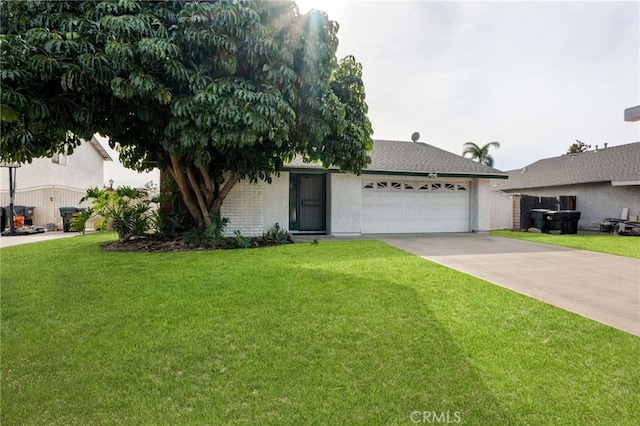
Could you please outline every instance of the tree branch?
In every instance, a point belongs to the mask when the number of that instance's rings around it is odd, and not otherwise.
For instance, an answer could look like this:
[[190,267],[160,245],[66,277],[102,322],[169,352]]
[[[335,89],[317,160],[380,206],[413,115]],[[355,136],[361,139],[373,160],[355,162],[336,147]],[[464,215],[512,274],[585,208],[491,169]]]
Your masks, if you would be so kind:
[[214,199],[214,189],[213,182],[210,176],[206,167],[200,167],[200,171],[202,175],[205,185],[205,199],[206,205],[210,208]]
[[197,199],[198,205],[203,216],[205,225],[209,225],[210,221],[208,208],[203,197],[201,189],[197,180],[190,165],[187,165],[186,169],[186,173],[190,183],[193,191]]
[[175,155],[170,155],[171,165],[166,168],[173,176],[181,192],[183,200],[187,208],[195,220],[197,228],[203,228],[205,224],[205,220],[199,209],[190,187],[181,169],[179,156]]
[[219,213],[222,204],[224,200],[235,184],[241,179],[242,175],[238,173],[233,172],[224,183],[219,192],[213,203],[212,210],[214,212]]

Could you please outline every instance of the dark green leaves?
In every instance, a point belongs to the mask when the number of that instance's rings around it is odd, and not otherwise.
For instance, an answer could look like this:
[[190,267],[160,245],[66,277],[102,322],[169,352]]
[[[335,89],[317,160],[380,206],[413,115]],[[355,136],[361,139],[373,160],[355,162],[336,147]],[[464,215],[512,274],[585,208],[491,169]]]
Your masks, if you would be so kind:
[[371,125],[367,119],[360,65],[352,58],[336,62],[338,25],[318,10],[301,16],[293,2],[211,1],[184,1],[156,2],[129,0],[107,1],[16,1],[0,1],[0,60],[1,96],[0,147],[4,160],[26,161],[74,146],[79,142],[69,134],[88,139],[95,131],[110,137],[111,143],[120,148],[120,158],[127,167],[144,168],[152,164],[168,167],[170,156],[180,156],[179,167],[203,171],[189,181],[194,191],[219,183],[224,175],[231,173],[254,180],[267,179],[280,170],[284,162],[299,154],[308,161],[318,161],[357,173],[367,164],[366,150],[371,147]]

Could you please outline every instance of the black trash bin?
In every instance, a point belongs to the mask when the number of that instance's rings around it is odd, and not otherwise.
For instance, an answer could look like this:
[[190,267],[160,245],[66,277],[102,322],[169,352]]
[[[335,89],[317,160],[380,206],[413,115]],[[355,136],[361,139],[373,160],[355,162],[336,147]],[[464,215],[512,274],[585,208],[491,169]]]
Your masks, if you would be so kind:
[[546,232],[553,230],[557,230],[564,234],[577,234],[578,226],[578,222],[582,213],[574,210],[562,210],[560,211],[550,211],[545,214],[545,220]]
[[59,208],[63,221],[63,232],[71,232],[71,219],[73,215],[79,212],[86,210],[85,208],[73,207],[61,207]]
[[556,231],[562,231],[561,217],[559,216],[557,211],[550,211],[545,214],[545,232]]
[[581,216],[581,212],[574,210],[563,210],[558,212],[562,215],[563,223],[563,233],[570,234],[578,234],[578,222]]
[[531,221],[530,226],[539,229],[544,233],[546,228],[545,224],[546,220],[545,215],[552,210],[544,209],[533,209],[530,211],[530,215]]
[[0,232],[4,230],[6,226],[7,220],[5,214],[6,216],[6,211],[4,207],[0,207]]

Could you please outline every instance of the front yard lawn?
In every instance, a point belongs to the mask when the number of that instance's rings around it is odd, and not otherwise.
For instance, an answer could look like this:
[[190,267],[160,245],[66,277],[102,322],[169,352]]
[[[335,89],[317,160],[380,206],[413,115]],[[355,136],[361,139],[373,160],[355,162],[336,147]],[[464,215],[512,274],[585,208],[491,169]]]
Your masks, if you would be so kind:
[[248,250],[143,254],[103,252],[98,244],[115,236],[98,234],[1,249],[1,423],[5,425],[222,424],[392,424],[407,425],[445,420],[475,425],[520,424],[640,424],[640,338],[408,254],[376,241],[324,242]]
[[542,233],[535,233],[511,231],[491,231],[491,235],[493,235],[524,240],[541,243],[561,246],[622,256],[634,258],[640,258],[640,237],[625,236],[606,234],[564,234],[558,235]]

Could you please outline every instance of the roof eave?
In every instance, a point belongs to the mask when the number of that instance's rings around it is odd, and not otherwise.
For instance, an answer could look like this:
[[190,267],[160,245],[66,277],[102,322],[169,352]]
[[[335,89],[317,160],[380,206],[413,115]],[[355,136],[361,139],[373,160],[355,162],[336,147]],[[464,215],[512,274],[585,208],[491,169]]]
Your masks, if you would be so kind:
[[96,139],[94,135],[90,140],[89,142],[96,150],[99,154],[103,157],[104,161],[114,161],[97,139]]
[[[451,177],[476,178],[499,179],[509,179],[507,174],[464,172],[429,172],[411,171],[389,170],[376,170],[364,169],[361,174],[385,175],[418,177],[434,177],[434,173],[438,177]],[[284,166],[282,170],[284,171],[296,173],[322,173],[326,172],[331,173],[341,173],[340,169],[334,168],[325,169],[319,166],[308,165],[310,166]]]

